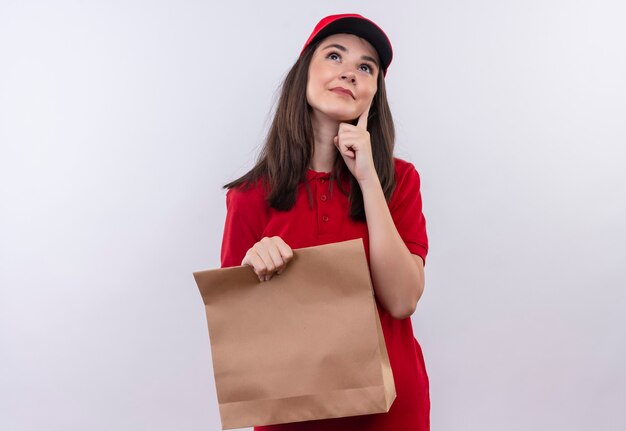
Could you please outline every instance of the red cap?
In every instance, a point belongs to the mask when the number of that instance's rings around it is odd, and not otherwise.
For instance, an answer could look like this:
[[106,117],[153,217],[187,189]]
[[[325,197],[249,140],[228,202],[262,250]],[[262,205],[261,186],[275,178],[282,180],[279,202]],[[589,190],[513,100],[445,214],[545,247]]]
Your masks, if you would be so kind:
[[375,48],[380,58],[383,75],[386,75],[387,69],[392,60],[393,54],[391,44],[387,36],[381,28],[372,21],[358,14],[338,14],[328,16],[320,20],[304,45],[300,54],[300,56],[307,46],[330,35],[340,33],[347,33],[356,35],[365,39]]

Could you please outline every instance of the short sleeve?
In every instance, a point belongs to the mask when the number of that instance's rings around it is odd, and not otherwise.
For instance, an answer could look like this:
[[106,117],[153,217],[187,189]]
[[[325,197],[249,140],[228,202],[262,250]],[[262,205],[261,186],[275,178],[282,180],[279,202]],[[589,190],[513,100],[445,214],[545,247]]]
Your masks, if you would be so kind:
[[389,203],[390,210],[393,220],[398,231],[411,253],[418,255],[422,258],[425,264],[428,251],[428,238],[426,230],[426,221],[422,209],[422,199],[420,187],[421,183],[419,174],[413,164],[399,159],[395,159],[396,173],[396,187]]
[[250,187],[249,189],[235,188],[228,190],[226,194],[226,206],[227,210],[221,248],[221,268],[239,266],[249,248],[261,239],[265,228],[268,211],[268,206],[265,202],[262,187]]

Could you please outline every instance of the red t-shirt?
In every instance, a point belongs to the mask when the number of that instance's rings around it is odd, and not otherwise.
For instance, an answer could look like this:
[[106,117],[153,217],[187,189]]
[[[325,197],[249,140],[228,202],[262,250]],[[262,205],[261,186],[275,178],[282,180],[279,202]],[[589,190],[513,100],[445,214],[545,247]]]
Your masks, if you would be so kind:
[[[277,211],[267,204],[263,187],[260,183],[246,190],[238,188],[229,190],[226,195],[227,211],[221,254],[221,267],[239,266],[248,249],[265,236],[279,236],[293,249],[363,238],[366,254],[369,260],[369,237],[366,223],[352,220],[349,216],[349,198],[339,190],[335,183],[330,191],[329,173],[317,172],[309,169],[306,176],[314,203],[312,207],[304,182],[299,185],[295,205],[288,211]],[[410,318],[399,320],[392,317],[377,301],[377,305],[393,374],[397,395],[388,413],[255,427],[254,431],[397,431],[429,431],[429,414],[430,408],[429,383],[421,348],[414,336]],[[420,190],[420,177],[413,164],[394,157],[396,182],[396,188],[389,203],[389,209],[396,227],[410,252],[425,259],[428,249],[428,240]],[[344,190],[349,190],[349,181],[345,181]]]

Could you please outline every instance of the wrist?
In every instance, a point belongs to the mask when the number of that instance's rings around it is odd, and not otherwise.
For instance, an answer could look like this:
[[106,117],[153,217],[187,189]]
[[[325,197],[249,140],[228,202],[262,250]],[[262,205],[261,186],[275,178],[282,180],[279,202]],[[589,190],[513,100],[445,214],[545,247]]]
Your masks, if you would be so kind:
[[361,179],[356,179],[363,193],[367,191],[374,190],[383,190],[379,179],[377,174],[374,169],[370,175],[368,175]]

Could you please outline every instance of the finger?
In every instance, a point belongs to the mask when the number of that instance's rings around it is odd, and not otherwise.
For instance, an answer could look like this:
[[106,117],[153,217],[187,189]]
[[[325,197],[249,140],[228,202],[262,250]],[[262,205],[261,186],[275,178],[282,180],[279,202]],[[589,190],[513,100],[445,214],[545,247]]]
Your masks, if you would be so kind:
[[275,265],[265,244],[259,242],[253,247],[255,251],[263,263],[263,267],[258,268],[260,271],[259,275],[266,275],[270,274],[275,271]]
[[338,136],[344,135],[347,133],[352,132],[359,131],[359,129],[357,125],[353,125],[349,123],[343,123],[343,122],[339,124],[338,132]]
[[269,249],[268,247],[268,252],[273,263],[274,267],[274,271],[271,271],[270,276],[273,272],[277,271],[279,272],[284,268],[285,264],[285,263],[281,255],[281,253],[277,245],[274,243]]
[[355,153],[353,149],[344,145],[340,145],[340,146],[339,150],[342,155],[346,157],[353,158],[355,157]]
[[363,113],[360,116],[357,123],[357,127],[362,129],[367,130],[367,123],[370,107],[371,109],[371,105],[372,101],[370,103]]
[[340,152],[344,155],[351,158],[354,158],[357,150],[358,150],[358,148],[356,144],[354,139],[346,138],[344,138],[339,144],[340,148]]
[[293,251],[291,247],[287,244],[279,237],[275,237],[276,241],[276,245],[279,252],[284,263],[284,264],[278,271],[279,274],[283,272],[287,264],[293,257]]
[[254,272],[257,276],[261,282],[265,281],[265,277],[266,266],[263,260],[254,249],[250,249],[246,254],[242,262],[242,266],[243,265],[251,266]]
[[335,146],[342,156],[353,158],[354,154],[354,151],[350,151],[352,150],[346,145],[342,143],[337,142]]
[[346,139],[361,140],[365,139],[369,135],[368,131],[352,125],[348,125],[345,127],[340,127],[337,134],[339,141],[346,141]]
[[259,258],[256,255],[256,253],[253,248],[250,248],[246,253],[241,263],[241,266],[249,266],[253,268],[254,270],[254,260]]

